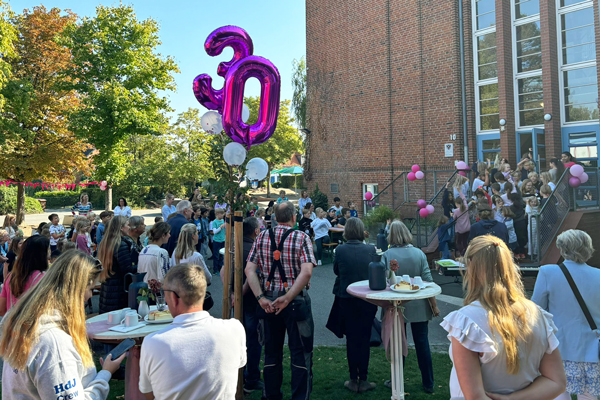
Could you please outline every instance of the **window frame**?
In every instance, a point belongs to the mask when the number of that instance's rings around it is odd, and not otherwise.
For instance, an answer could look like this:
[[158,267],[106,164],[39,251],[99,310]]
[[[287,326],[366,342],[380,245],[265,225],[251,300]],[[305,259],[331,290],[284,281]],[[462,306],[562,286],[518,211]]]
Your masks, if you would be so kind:
[[501,140],[501,136],[499,132],[497,133],[489,133],[477,135],[477,151],[479,160],[485,161],[485,154],[492,153],[501,153],[501,147],[497,150],[483,150],[483,142],[491,140]]

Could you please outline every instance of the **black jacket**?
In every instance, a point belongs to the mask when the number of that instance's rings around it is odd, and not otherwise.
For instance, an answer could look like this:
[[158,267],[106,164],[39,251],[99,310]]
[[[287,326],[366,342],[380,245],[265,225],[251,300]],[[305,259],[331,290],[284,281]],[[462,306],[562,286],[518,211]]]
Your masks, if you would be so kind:
[[168,221],[171,228],[170,234],[170,238],[167,244],[163,246],[168,252],[171,257],[177,245],[178,239],[182,226],[191,222],[185,218],[182,214],[178,214]]
[[333,289],[333,294],[342,298],[353,298],[346,290],[349,285],[356,282],[369,279],[368,266],[372,260],[372,255],[375,255],[375,247],[372,245],[368,245],[356,240],[348,240],[345,244],[338,246],[335,253],[334,266],[334,272],[337,276]]
[[100,314],[101,313],[117,310],[128,307],[128,295],[124,288],[125,280],[125,274],[130,273],[136,274],[137,270],[137,266],[132,264],[132,252],[135,247],[131,238],[123,236],[120,245],[115,250],[113,257],[112,274],[110,278],[105,281],[101,286],[99,305]]
[[[258,303],[253,292],[250,287],[247,292],[243,297],[243,307],[244,313],[248,313],[251,314],[255,313]],[[244,236],[243,239],[243,265],[245,270],[246,265],[249,255],[254,243],[254,240],[248,237]],[[243,276],[243,282],[246,283],[246,276],[244,271]]]
[[509,239],[508,231],[504,223],[499,222],[496,220],[485,220],[483,219],[478,222],[472,225],[471,228],[468,240],[469,242],[476,237],[485,235],[490,234],[495,236],[501,239],[508,245]]

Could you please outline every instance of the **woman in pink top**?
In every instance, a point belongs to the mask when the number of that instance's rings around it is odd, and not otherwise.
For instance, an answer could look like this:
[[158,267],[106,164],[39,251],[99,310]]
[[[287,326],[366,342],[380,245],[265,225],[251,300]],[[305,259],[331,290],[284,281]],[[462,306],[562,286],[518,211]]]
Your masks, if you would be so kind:
[[561,160],[564,165],[565,168],[567,168],[571,167],[576,164],[576,160],[570,152],[562,152],[561,155]]
[[463,256],[467,248],[469,235],[471,228],[470,217],[466,203],[467,203],[464,194],[459,189],[459,196],[455,200],[456,209],[452,210],[452,216],[455,221],[455,253],[456,257]]
[[14,266],[12,271],[8,276],[4,284],[0,293],[0,316],[4,316],[9,309],[17,302],[20,297],[39,281],[48,268],[48,263],[50,244],[49,239],[41,235],[37,235],[29,238],[23,243],[20,254]]
[[75,228],[76,232],[74,233],[73,238],[76,243],[76,246],[78,250],[82,251],[88,255],[91,255],[91,251],[87,237],[86,233],[90,232],[91,224],[88,219],[80,219],[77,223]]

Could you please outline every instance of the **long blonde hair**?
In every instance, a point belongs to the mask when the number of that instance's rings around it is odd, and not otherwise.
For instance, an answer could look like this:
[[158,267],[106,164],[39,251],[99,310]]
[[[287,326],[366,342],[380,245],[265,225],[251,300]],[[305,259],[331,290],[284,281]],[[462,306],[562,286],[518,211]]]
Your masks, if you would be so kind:
[[39,318],[44,315],[52,315],[56,310],[60,315],[61,319],[58,323],[59,327],[71,337],[77,352],[81,356],[84,366],[89,367],[94,365],[91,350],[87,336],[85,322],[84,298],[87,287],[96,282],[102,267],[91,257],[77,250],[72,250],[62,254],[39,282],[26,293],[4,318],[2,325],[2,333],[0,343],[0,356],[14,368],[18,370],[24,370],[31,352],[39,338]]
[[128,223],[128,218],[124,216],[116,216],[111,220],[99,246],[97,256],[104,267],[100,278],[104,283],[113,273],[113,269],[112,271],[114,254],[121,242],[122,238],[121,228]]
[[191,256],[195,250],[195,245],[193,239],[193,235],[197,232],[197,228],[195,224],[189,223],[182,226],[178,239],[176,247],[174,251],[174,255],[176,264],[179,264],[181,259],[187,258]]
[[77,238],[78,235],[81,234],[81,230],[83,229],[91,226],[91,222],[86,218],[80,218],[75,227],[75,231],[73,235],[73,241],[76,242]]
[[466,177],[457,174],[453,184],[453,187],[458,189],[459,188],[467,182],[468,182],[468,179]]
[[513,261],[511,252],[503,241],[492,235],[483,235],[472,240],[464,256],[466,273],[463,285],[465,292],[464,304],[468,305],[475,301],[479,301],[484,309],[488,311],[489,325],[493,332],[501,336],[506,354],[507,367],[509,374],[517,374],[520,368],[519,343],[528,343],[532,334],[532,328],[540,315],[536,305],[525,297],[524,288],[518,267]]
[[2,228],[12,227],[11,220],[15,218],[15,215],[11,214],[7,214],[5,217],[4,222],[2,226]]

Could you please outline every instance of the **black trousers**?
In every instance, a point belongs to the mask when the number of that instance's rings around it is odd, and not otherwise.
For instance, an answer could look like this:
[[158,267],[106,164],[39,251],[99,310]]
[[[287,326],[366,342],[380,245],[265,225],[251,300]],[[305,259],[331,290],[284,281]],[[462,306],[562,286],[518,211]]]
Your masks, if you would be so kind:
[[314,330],[310,297],[306,294],[303,296],[297,296],[279,315],[269,314],[262,319],[259,324],[259,334],[262,338],[261,343],[264,347],[265,359],[263,374],[265,389],[265,395],[268,400],[283,400],[283,395],[281,388],[283,377],[283,347],[287,331],[291,362],[291,382],[292,400],[309,400],[312,389],[312,361]]
[[347,357],[350,377],[351,381],[359,379],[363,381],[367,380],[370,352],[370,343],[371,331],[377,308],[378,307],[358,298],[339,298],[339,302],[341,310],[346,337],[347,347]]
[[517,236],[518,246],[516,250],[516,254],[526,254],[525,246],[527,245],[528,241],[528,231],[527,229],[528,225],[528,221],[526,218],[518,221],[514,221],[514,229]]

